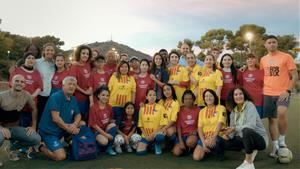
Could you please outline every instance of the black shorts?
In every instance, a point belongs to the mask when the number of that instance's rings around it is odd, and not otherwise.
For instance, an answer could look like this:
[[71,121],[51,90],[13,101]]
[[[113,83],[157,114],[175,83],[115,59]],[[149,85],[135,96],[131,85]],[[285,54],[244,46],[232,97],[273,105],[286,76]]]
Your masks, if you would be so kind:
[[287,107],[289,106],[290,99],[290,95],[287,101],[279,101],[279,96],[270,96],[264,95],[263,98],[264,99],[263,102],[263,118],[277,118],[278,112],[277,114],[277,110],[278,106],[282,106]]

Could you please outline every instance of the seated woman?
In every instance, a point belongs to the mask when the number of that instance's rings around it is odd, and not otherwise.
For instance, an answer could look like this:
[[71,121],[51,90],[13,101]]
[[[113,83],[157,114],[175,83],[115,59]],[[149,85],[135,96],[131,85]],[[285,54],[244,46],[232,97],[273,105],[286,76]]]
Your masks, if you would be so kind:
[[217,156],[218,159],[221,160],[223,159],[224,151],[224,142],[221,131],[226,127],[226,111],[225,107],[219,104],[219,99],[215,91],[210,89],[208,89],[203,92],[203,99],[206,106],[200,111],[198,121],[198,132],[199,138],[198,144],[194,150],[193,159],[197,161],[203,159],[204,155],[211,153]]
[[162,130],[166,135],[168,139],[168,143],[172,144],[173,147],[176,137],[176,127],[177,115],[180,109],[180,106],[178,100],[177,102],[177,97],[175,91],[175,89],[171,84],[167,83],[168,84],[164,84],[162,88],[163,89],[163,93],[162,98],[159,102],[159,104],[163,106],[165,108],[166,112],[166,117],[168,121],[168,125],[164,126]]
[[115,149],[117,153],[121,154],[122,152],[122,146],[125,147],[127,152],[131,152],[133,151],[132,148],[136,149],[136,147],[137,143],[141,140],[134,138],[141,138],[141,136],[140,135],[136,133],[136,128],[135,111],[134,107],[135,105],[131,102],[127,102],[124,107],[124,112],[123,117],[121,123],[118,127],[117,131],[118,133],[115,138],[120,138],[118,142],[118,139],[115,139],[114,145],[115,143]]
[[227,127],[224,131],[226,138],[225,145],[226,149],[233,149],[238,150],[245,149],[245,160],[237,169],[255,169],[253,162],[257,153],[257,150],[263,150],[267,147],[268,141],[268,137],[259,115],[254,104],[253,104],[251,99],[249,95],[242,87],[237,87],[232,90],[229,93],[227,101],[227,107],[231,110],[230,121],[230,127]]
[[176,156],[180,156],[184,151],[188,150],[192,150],[196,147],[198,139],[197,131],[198,117],[200,109],[195,105],[194,104],[196,98],[194,94],[191,90],[186,90],[183,95],[182,97],[182,101],[183,105],[180,110],[178,116],[177,123],[177,127],[178,137],[176,138],[175,145],[173,149],[173,154]]
[[165,136],[162,131],[162,129],[168,122],[168,120],[165,113],[166,111],[163,106],[160,105],[155,102],[156,100],[156,94],[155,90],[151,89],[147,91],[146,96],[146,104],[140,109],[139,113],[138,128],[139,126],[142,132],[142,138],[140,142],[138,144],[137,151],[137,155],[142,155],[146,154],[147,150],[147,147],[152,143],[154,143],[155,149],[155,154],[159,155],[160,154],[162,153],[160,144],[164,141],[165,137]]
[[106,152],[110,155],[116,155],[116,152],[112,149],[113,142],[117,132],[116,124],[114,123],[113,116],[112,107],[108,104],[109,98],[109,92],[108,87],[103,85],[104,86],[99,87],[94,93],[95,97],[96,96],[97,100],[90,109],[89,114],[89,125],[96,133],[95,132],[96,137],[96,141],[102,146],[107,146]]

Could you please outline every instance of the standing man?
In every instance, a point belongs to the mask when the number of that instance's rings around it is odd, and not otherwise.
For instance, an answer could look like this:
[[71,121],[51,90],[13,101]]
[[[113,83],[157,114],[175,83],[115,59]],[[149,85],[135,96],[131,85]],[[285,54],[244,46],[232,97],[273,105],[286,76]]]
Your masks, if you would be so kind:
[[[268,54],[263,57],[260,62],[260,68],[264,70],[264,84],[263,88],[264,100],[264,104],[263,108],[264,112],[264,117],[267,117],[269,120],[269,129],[272,141],[273,146],[272,151],[270,154],[271,157],[276,157],[278,153],[276,153],[279,147],[286,147],[285,139],[285,135],[287,131],[288,127],[287,120],[287,112],[291,94],[291,90],[293,89],[298,78],[297,69],[293,59],[289,54],[282,52],[278,50],[278,40],[276,36],[270,35],[265,39],[265,46],[268,52]],[[279,138],[278,135],[278,129],[279,131]]]
[[159,53],[164,60],[165,61],[165,65],[169,66],[167,65],[169,65],[169,61],[168,52],[166,49],[161,49],[160,48]]
[[113,52],[115,51],[109,50],[105,55],[106,60],[106,64],[104,66],[104,71],[108,73],[110,77],[114,72],[118,71],[116,70],[117,68],[118,60],[115,53]]
[[[186,60],[186,55],[191,52],[190,47],[187,43],[183,43],[180,48],[181,57],[180,57],[179,61],[179,65],[186,67],[188,66],[188,64]],[[196,63],[200,66],[202,66],[200,67],[204,66],[204,63],[198,59],[196,59]]]
[[221,59],[222,56],[220,56],[220,50],[217,48],[213,48],[211,51],[211,55],[213,55],[217,64],[217,66],[219,66]]
[[130,70],[129,75],[136,77],[139,75],[140,71],[140,61],[138,57],[134,56],[133,55],[130,59],[129,63],[130,67]]
[[39,132],[45,145],[40,146],[40,151],[44,153],[48,157],[54,160],[59,161],[66,159],[66,153],[63,147],[61,140],[62,137],[66,138],[73,134],[79,134],[79,124],[81,117],[78,105],[76,99],[73,95],[77,86],[77,82],[76,78],[71,76],[66,76],[63,81],[63,90],[62,90],[51,95],[45,107],[39,126]]
[[[20,148],[33,146],[38,145],[41,139],[37,132],[36,132],[37,110],[35,103],[32,96],[28,92],[24,90],[25,84],[25,78],[21,75],[18,74],[12,77],[12,88],[0,93],[0,145],[1,147],[5,139],[18,142],[18,144],[14,144],[14,146],[11,146],[9,154],[10,160],[15,161],[19,160],[18,154],[17,154],[16,150]],[[27,104],[32,110],[32,125],[26,128],[18,125],[18,122],[20,118],[21,111]],[[0,166],[4,165],[0,161]]]

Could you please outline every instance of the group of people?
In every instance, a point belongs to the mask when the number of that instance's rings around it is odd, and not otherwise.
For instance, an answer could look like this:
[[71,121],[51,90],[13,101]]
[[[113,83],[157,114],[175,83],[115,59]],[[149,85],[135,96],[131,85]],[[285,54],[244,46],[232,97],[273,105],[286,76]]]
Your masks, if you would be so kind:
[[216,155],[216,159],[223,160],[225,150],[245,150],[245,160],[237,169],[255,168],[253,162],[258,151],[267,148],[269,141],[267,132],[262,123],[261,118],[268,118],[272,145],[270,156],[276,157],[276,151],[281,147],[286,147],[285,136],[287,129],[287,112],[292,90],[298,78],[297,69],[292,57],[288,54],[277,50],[278,42],[276,36],[269,35],[265,41],[265,46],[268,52],[258,63],[257,57],[252,54],[247,55],[246,66],[241,69],[235,67],[232,55],[226,53],[221,55],[218,49],[214,49],[201,61],[191,52],[188,44],[183,43],[178,53],[175,49],[169,53],[164,48],[153,55],[152,61],[131,57],[124,53],[118,59],[113,51],[108,51],[105,56],[100,55],[98,50],[84,45],[77,47],[75,54],[75,60],[71,65],[67,65],[65,56],[61,54],[55,54],[55,46],[50,43],[45,44],[42,50],[42,57],[38,59],[40,52],[38,48],[32,44],[27,47],[23,57],[10,71],[10,89],[0,93],[0,139],[1,145],[5,139],[10,140],[10,160],[19,160],[17,150],[21,149],[25,151],[28,157],[32,158],[35,152],[41,152],[53,160],[63,160],[67,158],[65,147],[70,140],[70,136],[78,134],[81,126],[87,125],[92,129],[100,148],[108,154],[113,156],[124,151],[131,152],[135,150],[137,155],[145,155],[151,148],[158,156],[164,150],[170,149],[175,156],[192,153],[194,160],[198,161],[202,159],[208,154]]

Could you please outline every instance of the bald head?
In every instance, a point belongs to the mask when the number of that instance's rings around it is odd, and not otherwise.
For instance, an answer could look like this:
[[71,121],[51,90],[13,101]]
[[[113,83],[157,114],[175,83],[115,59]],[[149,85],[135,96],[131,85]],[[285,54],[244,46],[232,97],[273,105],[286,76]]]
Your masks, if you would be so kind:
[[13,75],[12,82],[12,88],[13,90],[18,92],[23,90],[25,86],[25,80],[24,76],[23,76],[19,74],[18,74],[14,76]]
[[24,76],[20,74],[17,74],[13,76],[12,81],[16,80],[17,79],[21,79],[25,80]]

